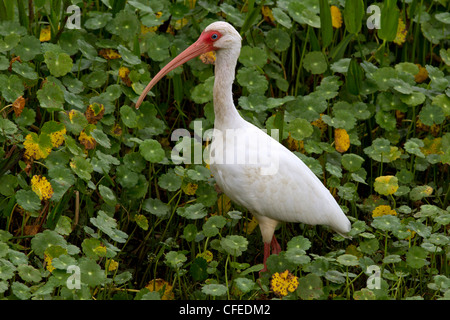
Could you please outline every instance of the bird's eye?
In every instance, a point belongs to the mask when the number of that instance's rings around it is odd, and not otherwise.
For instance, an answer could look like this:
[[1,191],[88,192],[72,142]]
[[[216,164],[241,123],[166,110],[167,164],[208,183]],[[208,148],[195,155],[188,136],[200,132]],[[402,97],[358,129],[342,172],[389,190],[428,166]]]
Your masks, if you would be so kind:
[[214,40],[216,40],[218,37],[219,36],[215,33],[211,35],[211,39]]

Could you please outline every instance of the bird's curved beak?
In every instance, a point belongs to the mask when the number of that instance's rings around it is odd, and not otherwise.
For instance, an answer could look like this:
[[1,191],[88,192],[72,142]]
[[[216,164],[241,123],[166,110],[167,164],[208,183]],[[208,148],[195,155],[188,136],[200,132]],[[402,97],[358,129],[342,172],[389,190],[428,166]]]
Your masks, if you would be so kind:
[[160,70],[149,83],[141,94],[136,104],[136,109],[138,109],[142,103],[148,93],[157,82],[163,78],[166,74],[190,60],[204,53],[214,50],[213,44],[204,41],[201,36],[197,41],[190,46],[168,63],[165,67]]

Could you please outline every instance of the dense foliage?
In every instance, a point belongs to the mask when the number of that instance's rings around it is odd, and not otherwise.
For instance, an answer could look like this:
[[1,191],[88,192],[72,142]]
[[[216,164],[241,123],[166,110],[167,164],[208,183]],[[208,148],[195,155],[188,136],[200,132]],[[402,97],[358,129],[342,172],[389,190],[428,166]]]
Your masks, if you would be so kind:
[[[449,259],[450,253],[449,223],[450,105],[450,25],[449,0],[414,0],[371,3],[361,0],[197,1],[155,0],[0,0],[0,278],[0,297],[11,299],[343,299],[450,299]],[[203,149],[209,144],[203,132],[213,127],[212,89],[214,72],[212,55],[194,60],[172,72],[156,86],[138,111],[133,106],[144,87],[162,66],[196,40],[207,24],[222,19],[234,25],[244,39],[234,87],[235,104],[242,116],[262,129],[278,129],[282,142],[303,160],[331,191],[352,222],[351,239],[345,239],[325,227],[283,223],[276,234],[284,251],[268,259],[269,272],[260,277],[262,241],[257,225],[245,208],[238,207],[216,188],[207,164],[201,160],[191,164],[174,156],[174,145]],[[174,129],[188,129],[189,137],[173,138]]]

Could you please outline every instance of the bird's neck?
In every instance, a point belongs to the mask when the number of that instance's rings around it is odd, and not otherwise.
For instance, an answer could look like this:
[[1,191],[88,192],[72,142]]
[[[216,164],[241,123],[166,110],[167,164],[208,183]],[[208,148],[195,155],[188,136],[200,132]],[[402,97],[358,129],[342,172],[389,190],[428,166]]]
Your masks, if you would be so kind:
[[223,129],[232,128],[238,124],[242,119],[235,107],[232,95],[232,87],[235,77],[235,68],[240,51],[240,47],[235,49],[223,49],[216,52],[215,70],[214,95],[214,104],[215,120],[214,127],[217,129]]

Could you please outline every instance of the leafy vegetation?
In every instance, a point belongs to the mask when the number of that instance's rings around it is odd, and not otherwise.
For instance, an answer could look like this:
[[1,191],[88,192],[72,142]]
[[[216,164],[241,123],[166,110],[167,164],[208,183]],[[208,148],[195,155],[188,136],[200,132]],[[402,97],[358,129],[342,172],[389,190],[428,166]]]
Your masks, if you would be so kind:
[[[0,0],[0,111],[0,296],[9,299],[348,299],[449,299],[450,214],[449,195],[450,135],[449,131],[450,97],[449,1],[380,1],[366,14],[368,3],[361,0],[250,1],[88,0],[54,0],[16,1]],[[238,207],[217,189],[206,162],[184,164],[175,147],[186,145],[203,150],[209,142],[201,140],[205,131],[213,126],[214,115],[212,105],[213,67],[196,58],[160,81],[138,112],[133,106],[146,84],[168,61],[197,39],[202,29],[215,20],[227,20],[239,30],[244,39],[234,88],[235,103],[242,116],[262,129],[279,129],[281,141],[306,163],[336,197],[352,222],[351,241],[322,228],[296,224],[282,224],[276,234],[284,251],[267,259],[269,272],[260,277],[262,241],[256,224],[245,208]],[[171,133],[178,129],[188,129],[190,135],[174,142]]]

